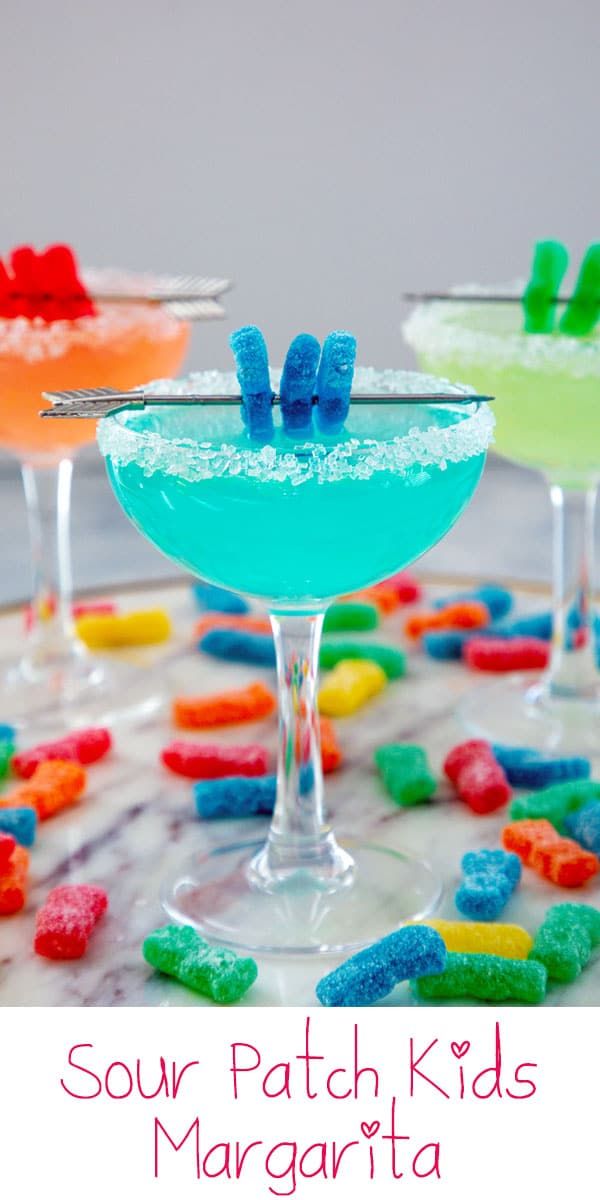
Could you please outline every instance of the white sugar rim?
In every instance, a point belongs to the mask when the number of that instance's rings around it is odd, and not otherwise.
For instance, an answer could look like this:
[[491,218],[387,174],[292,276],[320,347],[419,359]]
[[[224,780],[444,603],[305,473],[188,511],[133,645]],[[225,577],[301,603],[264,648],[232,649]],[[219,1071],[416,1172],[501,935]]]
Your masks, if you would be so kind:
[[[310,442],[290,452],[270,444],[257,448],[241,448],[227,443],[215,444],[184,438],[168,438],[154,431],[134,429],[135,413],[125,410],[98,423],[98,442],[101,452],[120,468],[135,462],[147,477],[157,472],[194,482],[219,476],[247,476],[265,482],[290,482],[298,485],[315,476],[320,482],[331,482],[343,478],[367,478],[378,472],[407,473],[411,468],[435,466],[443,470],[449,462],[459,462],[484,453],[492,441],[494,418],[488,405],[481,404],[461,410],[462,419],[446,427],[433,424],[425,429],[414,427],[405,434],[383,441],[367,437],[356,437],[331,445]],[[354,378],[354,391],[369,393],[447,391],[458,396],[473,394],[471,389],[415,372],[357,368]],[[169,391],[178,394],[235,394],[239,389],[234,372],[207,371],[193,374],[182,380],[168,381]],[[279,372],[271,372],[272,386],[277,387]],[[154,391],[164,390],[165,381],[156,381]]]
[[[575,378],[600,375],[600,337],[583,338],[568,336],[561,333],[530,334],[518,329],[508,333],[469,327],[469,320],[475,312],[489,315],[493,305],[478,306],[476,302],[461,304],[456,299],[450,302],[432,301],[420,304],[403,323],[402,331],[408,344],[417,351],[435,359],[461,361],[489,368],[519,366],[525,369],[551,373],[562,369]],[[520,280],[496,286],[461,285],[449,290],[459,297],[461,293],[486,295],[503,294],[522,294],[526,281]]]

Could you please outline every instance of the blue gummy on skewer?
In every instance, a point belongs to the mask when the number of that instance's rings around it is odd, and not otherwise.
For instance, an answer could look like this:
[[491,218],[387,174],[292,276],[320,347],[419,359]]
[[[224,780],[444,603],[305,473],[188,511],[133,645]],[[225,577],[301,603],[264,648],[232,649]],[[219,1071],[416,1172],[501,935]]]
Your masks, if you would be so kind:
[[316,406],[315,420],[320,432],[334,434],[340,431],[348,415],[356,354],[356,340],[352,334],[344,331],[334,331],[327,336],[323,346],[317,381],[317,390],[318,402]]
[[369,1005],[389,994],[399,982],[424,975],[441,973],[445,968],[447,952],[445,945],[439,933],[430,927],[416,925],[401,928],[354,955],[321,979],[316,986],[316,995],[322,1005],[351,1007]]
[[37,824],[37,814],[34,809],[26,807],[0,809],[0,832],[12,835],[20,845],[27,847],[31,846],[35,840]]
[[502,620],[512,609],[514,601],[512,593],[506,588],[493,584],[485,584],[478,588],[446,596],[433,601],[433,608],[438,609],[442,608],[449,604],[467,601],[479,601],[487,607],[492,621]]
[[466,852],[461,863],[464,878],[455,895],[455,903],[459,912],[470,919],[486,921],[497,919],[520,881],[522,869],[520,860],[516,854],[500,849],[481,849],[483,850]]
[[198,650],[217,658],[237,662],[269,667],[275,667],[276,659],[274,642],[270,634],[259,634],[243,631],[216,628],[206,632],[198,642]]
[[600,801],[591,801],[579,809],[566,815],[563,822],[565,830],[573,838],[585,849],[600,857]]
[[249,610],[249,605],[243,597],[233,592],[215,585],[198,582],[192,586],[194,597],[199,608],[206,611],[237,615],[246,614]]
[[272,438],[274,431],[272,408],[273,393],[270,381],[267,348],[261,331],[256,326],[244,326],[230,334],[229,343],[236,361],[237,376],[242,395],[242,417],[251,437],[257,440],[267,441]]
[[0,742],[7,741],[13,743],[15,742],[16,734],[15,728],[9,724],[1,723],[0,726]]
[[551,758],[533,749],[492,744],[492,751],[497,761],[503,769],[510,784],[515,787],[527,788],[533,790],[542,789],[551,785],[572,780],[589,778],[591,774],[591,762],[582,756],[559,757]]
[[[258,777],[234,776],[200,781],[194,785],[193,790],[197,815],[206,820],[221,819],[234,819],[265,815],[272,815],[275,806],[277,789],[277,776],[273,774]],[[312,789],[314,781],[313,768],[309,765],[300,770],[300,792],[303,796]]]
[[280,383],[280,397],[282,420],[285,432],[290,435],[311,434],[313,425],[312,412],[320,353],[320,347],[316,338],[309,334],[301,333],[294,338],[287,352]]

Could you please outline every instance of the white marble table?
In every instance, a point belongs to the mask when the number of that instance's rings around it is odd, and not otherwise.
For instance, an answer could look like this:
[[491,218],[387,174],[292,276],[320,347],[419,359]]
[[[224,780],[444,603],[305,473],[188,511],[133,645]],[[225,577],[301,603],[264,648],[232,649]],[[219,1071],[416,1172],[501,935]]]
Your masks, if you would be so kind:
[[[166,920],[158,899],[160,881],[189,851],[266,833],[266,821],[200,823],[194,814],[190,783],[168,773],[158,763],[159,749],[175,736],[166,709],[140,727],[114,729],[115,750],[108,759],[89,769],[89,790],[79,806],[41,825],[31,856],[31,886],[25,911],[0,921],[0,1006],[74,1005],[197,1005],[205,1002],[170,979],[154,974],[141,958],[143,936]],[[327,777],[327,803],[334,825],[428,859],[444,880],[444,893],[438,916],[457,918],[452,897],[459,878],[459,860],[466,849],[497,845],[504,816],[476,817],[452,796],[449,785],[441,782],[434,803],[401,811],[388,799],[372,766],[373,750],[383,742],[404,739],[424,745],[437,772],[447,748],[465,736],[454,717],[458,696],[474,684],[474,678],[456,664],[434,664],[421,653],[410,653],[408,674],[354,717],[336,723],[346,762],[338,772]],[[117,596],[124,607],[166,606],[173,618],[178,635],[167,648],[144,656],[164,665],[163,675],[170,687],[201,692],[242,685],[259,676],[273,683],[272,672],[215,662],[192,649],[191,632],[196,615],[188,587],[177,584]],[[50,888],[64,882],[96,882],[108,890],[111,910],[95,933],[87,955],[77,963],[53,963],[35,956],[32,949],[34,915]],[[243,1002],[248,1005],[302,1005],[315,1003],[314,982],[335,963],[337,959],[267,959],[259,959],[259,978]],[[600,885],[593,883],[573,894],[551,886],[526,869],[523,883],[502,917],[534,931],[550,903],[579,898],[600,907]],[[549,990],[547,1005],[600,1005],[600,955],[573,985]],[[276,719],[218,732],[222,741],[257,740],[275,747]],[[20,627],[20,615],[8,612],[0,618],[0,653],[7,655]],[[403,611],[386,620],[374,638],[399,644]],[[520,609],[547,608],[548,598],[543,592],[519,594]],[[407,986],[400,986],[387,1003],[406,1006],[413,1002]],[[456,589],[464,580],[427,585],[429,595]]]

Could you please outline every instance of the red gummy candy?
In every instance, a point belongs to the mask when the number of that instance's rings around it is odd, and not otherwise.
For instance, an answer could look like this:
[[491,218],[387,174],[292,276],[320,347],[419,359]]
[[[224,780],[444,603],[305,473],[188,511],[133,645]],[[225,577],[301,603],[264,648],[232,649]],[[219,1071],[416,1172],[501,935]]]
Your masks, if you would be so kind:
[[29,855],[23,846],[15,845],[7,870],[0,874],[0,916],[10,915],[22,909],[25,903],[26,895],[26,884],[29,861]]
[[107,753],[111,747],[111,735],[107,729],[100,727],[76,731],[52,742],[42,743],[26,751],[19,752],[12,757],[11,764],[13,769],[22,779],[30,779],[39,763],[57,760],[77,762],[82,765],[88,765],[97,761]]
[[561,887],[580,887],[600,870],[600,860],[592,853],[582,849],[578,843],[559,834],[551,823],[544,819],[524,819],[508,825],[502,830],[502,841],[505,848],[516,853],[523,862],[543,877]]
[[476,813],[481,815],[494,811],[507,803],[512,794],[505,773],[494,757],[490,745],[485,740],[473,739],[458,745],[451,750],[444,761],[443,768],[445,774],[454,785],[460,798]]
[[58,320],[71,320],[79,317],[94,315],[96,310],[92,301],[80,278],[74,254],[67,245],[51,245],[44,252],[37,252],[30,246],[16,247],[9,256],[9,272],[0,262],[0,317],[14,317],[21,316],[31,319],[38,316],[48,323]]
[[11,859],[17,843],[15,839],[12,835],[0,832],[0,875],[4,874],[10,867]]
[[341,765],[342,759],[342,752],[338,742],[334,726],[328,718],[324,717],[319,717],[320,731],[321,755],[323,773],[327,774],[333,772]]
[[233,776],[262,776],[268,773],[269,756],[266,749],[257,744],[230,746],[191,743],[183,741],[174,741],[161,752],[161,760],[168,769],[177,774],[192,779],[212,779]]
[[113,615],[118,612],[118,607],[116,603],[112,601],[84,601],[74,603],[72,607],[72,615],[74,619],[89,615]]
[[50,892],[43,907],[37,912],[34,942],[34,949],[39,955],[53,959],[74,959],[82,957],[86,950],[91,933],[108,907],[108,898],[106,892],[98,887],[83,884],[59,886]]
[[421,598],[422,594],[422,587],[414,576],[409,572],[399,572],[385,580],[386,586],[394,588],[400,604],[409,604],[415,602]]
[[498,672],[544,668],[548,665],[550,654],[550,646],[545,642],[535,637],[520,637],[504,639],[474,637],[463,646],[463,657],[469,667],[483,671]]

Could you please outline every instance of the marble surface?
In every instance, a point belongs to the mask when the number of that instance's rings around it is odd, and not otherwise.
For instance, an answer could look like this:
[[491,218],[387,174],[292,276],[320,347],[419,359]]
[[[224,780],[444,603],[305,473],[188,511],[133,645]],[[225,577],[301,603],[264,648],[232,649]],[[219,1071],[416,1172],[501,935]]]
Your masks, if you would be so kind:
[[[266,821],[200,823],[194,814],[190,783],[169,774],[158,763],[159,749],[175,736],[166,707],[137,728],[119,722],[114,729],[115,749],[108,759],[90,768],[87,794],[78,807],[42,824],[32,853],[28,904],[21,914],[0,920],[0,1006],[203,1005],[204,1001],[175,982],[153,973],[140,956],[143,936],[166,920],[158,899],[162,878],[195,849],[266,834]],[[463,851],[497,844],[503,815],[476,817],[452,796],[450,786],[441,782],[434,803],[400,811],[387,797],[372,766],[373,749],[382,742],[404,739],[425,745],[436,773],[448,748],[464,735],[455,716],[459,695],[475,684],[474,677],[455,664],[434,664],[419,652],[410,652],[408,676],[390,686],[356,716],[336,723],[346,762],[326,783],[327,806],[334,827],[427,858],[445,883],[438,915],[456,919],[453,897]],[[173,617],[178,636],[164,650],[145,655],[147,686],[205,692],[243,685],[258,677],[273,683],[272,672],[215,662],[192,649],[191,632],[195,614],[188,586],[177,585],[118,595],[124,607],[165,605]],[[33,954],[32,939],[35,912],[51,887],[68,882],[94,882],[107,888],[111,910],[96,931],[86,957],[75,963],[52,963]],[[313,1005],[315,981],[339,960],[259,958],[259,978],[242,1002],[250,1006]],[[576,898],[600,906],[600,885],[592,883],[574,895],[552,886],[525,868],[523,883],[501,918],[535,930],[549,904]],[[600,1005],[600,959],[598,955],[574,985],[549,989],[546,1005]],[[219,741],[257,740],[275,748],[275,718],[219,732]],[[6,657],[21,624],[15,613],[0,617],[0,652]],[[374,637],[399,644],[404,610],[385,621]],[[518,596],[521,610],[546,607],[549,599],[541,592],[524,591]],[[408,987],[402,984],[385,1003],[402,1006],[413,1003]],[[433,595],[457,586],[457,580],[426,588]]]

